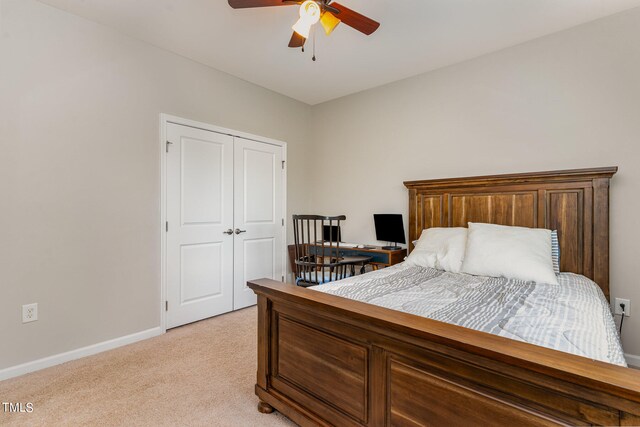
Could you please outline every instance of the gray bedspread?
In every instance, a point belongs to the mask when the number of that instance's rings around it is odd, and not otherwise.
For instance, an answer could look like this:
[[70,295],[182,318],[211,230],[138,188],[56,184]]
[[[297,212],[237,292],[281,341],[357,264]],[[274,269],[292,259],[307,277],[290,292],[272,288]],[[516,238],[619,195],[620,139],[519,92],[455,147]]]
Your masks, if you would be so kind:
[[599,287],[586,277],[569,273],[559,274],[559,285],[555,285],[444,272],[438,270],[401,264],[394,267],[310,288],[314,290],[397,310],[573,354],[626,367],[624,355],[608,303]]

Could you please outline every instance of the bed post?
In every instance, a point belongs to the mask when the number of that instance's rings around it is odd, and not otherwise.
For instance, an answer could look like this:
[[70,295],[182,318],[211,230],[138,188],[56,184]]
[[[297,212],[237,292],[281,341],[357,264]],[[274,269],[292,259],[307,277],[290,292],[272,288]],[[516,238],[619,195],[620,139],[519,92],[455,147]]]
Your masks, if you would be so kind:
[[610,296],[609,287],[610,280],[609,273],[609,188],[610,178],[597,178],[593,180],[593,212],[594,256],[593,265],[594,277],[594,281],[599,284],[608,301]]
[[417,195],[417,191],[414,189],[409,189],[409,236],[408,253],[412,253],[410,252],[413,251],[414,247],[413,241],[418,240],[420,231],[417,228],[418,221],[417,220],[417,203],[416,199]]
[[[269,347],[270,331],[270,301],[263,295],[257,294],[258,321],[258,355],[257,378],[256,389],[260,388],[265,392],[268,388],[269,356],[270,345]],[[264,401],[260,400],[258,407],[259,412],[268,414],[273,412],[274,408]]]

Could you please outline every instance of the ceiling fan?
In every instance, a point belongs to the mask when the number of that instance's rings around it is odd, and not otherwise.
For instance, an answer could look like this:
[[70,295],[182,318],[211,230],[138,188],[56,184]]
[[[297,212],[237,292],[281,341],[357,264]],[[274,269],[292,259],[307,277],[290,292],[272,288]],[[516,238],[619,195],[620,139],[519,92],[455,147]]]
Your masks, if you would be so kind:
[[341,22],[367,35],[370,35],[377,30],[381,24],[348,8],[331,0],[308,0],[304,1],[288,0],[228,0],[229,5],[235,9],[279,6],[300,5],[299,13],[300,17],[296,23],[291,27],[294,31],[288,46],[294,48],[304,47],[306,41],[309,37],[310,32],[313,25],[319,22],[327,35],[330,35],[337,26]]

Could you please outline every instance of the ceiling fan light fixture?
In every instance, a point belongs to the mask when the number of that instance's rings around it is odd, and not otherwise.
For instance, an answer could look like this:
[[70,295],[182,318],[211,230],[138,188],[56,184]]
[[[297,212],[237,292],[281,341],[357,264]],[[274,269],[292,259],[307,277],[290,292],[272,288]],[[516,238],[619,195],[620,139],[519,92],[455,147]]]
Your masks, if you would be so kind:
[[321,9],[319,5],[315,1],[311,0],[307,0],[302,3],[299,10],[300,18],[310,22],[311,26],[316,23],[320,20],[321,13]]
[[311,26],[313,25],[301,18],[292,26],[292,28],[297,34],[306,39],[308,39],[309,38]]
[[326,12],[321,16],[320,22],[326,34],[326,35],[330,35],[335,29],[341,21],[334,15],[330,12]]
[[292,29],[301,36],[306,39],[309,38],[310,28],[320,20],[321,12],[320,6],[314,0],[307,0],[301,4],[299,12],[300,18],[293,26]]

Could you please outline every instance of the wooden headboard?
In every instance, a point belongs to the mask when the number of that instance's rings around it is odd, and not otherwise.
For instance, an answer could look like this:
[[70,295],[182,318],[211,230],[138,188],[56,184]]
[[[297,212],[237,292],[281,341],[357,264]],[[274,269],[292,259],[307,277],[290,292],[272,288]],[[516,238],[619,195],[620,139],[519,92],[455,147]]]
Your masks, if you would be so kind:
[[[617,171],[617,167],[601,168],[444,179],[404,182],[409,191],[409,231],[410,243],[418,239],[423,229],[434,227],[466,227],[468,222],[476,222],[542,228],[558,230],[561,255],[561,271],[578,273],[590,278],[598,284],[609,300],[609,184],[612,177]],[[413,244],[409,243],[409,250],[413,250]]]

